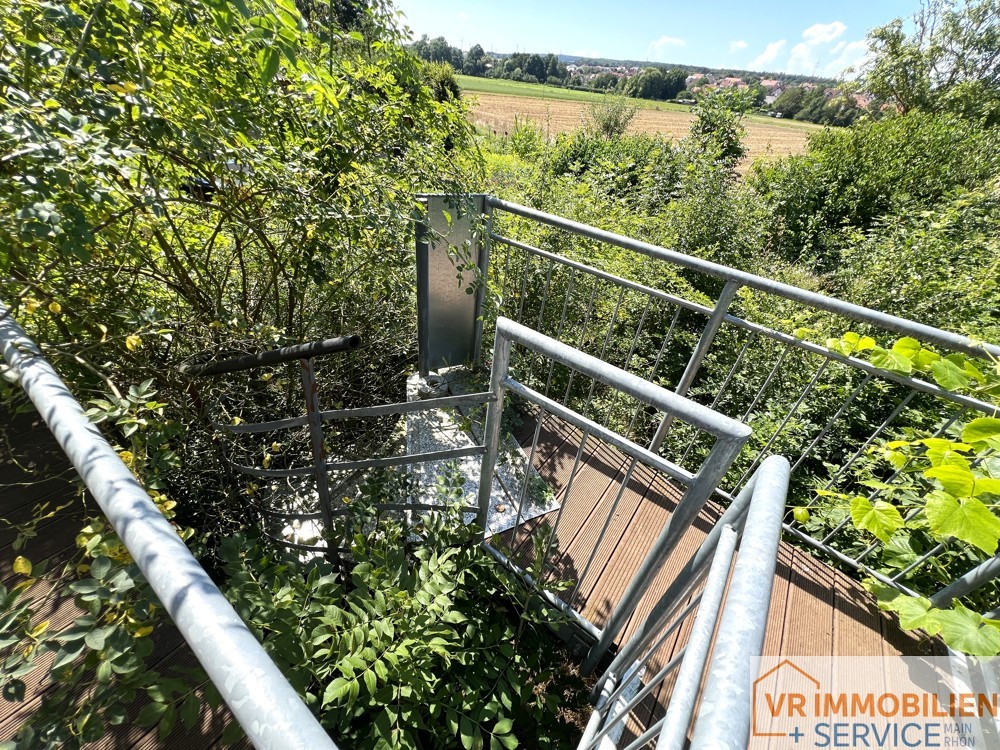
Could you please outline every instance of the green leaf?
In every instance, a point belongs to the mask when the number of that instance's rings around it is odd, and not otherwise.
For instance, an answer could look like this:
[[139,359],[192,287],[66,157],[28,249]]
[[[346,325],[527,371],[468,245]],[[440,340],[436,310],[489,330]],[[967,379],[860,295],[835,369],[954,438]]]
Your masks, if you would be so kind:
[[905,337],[896,341],[893,345],[891,351],[901,355],[905,357],[912,362],[916,358],[922,347],[919,341],[911,337]]
[[935,635],[941,627],[935,613],[931,608],[930,601],[922,597],[914,597],[903,595],[894,600],[893,611],[898,613],[901,627],[908,630],[923,629],[930,635]]
[[140,712],[135,721],[138,726],[147,728],[152,726],[159,722],[168,709],[167,704],[158,702],[151,702],[144,707]]
[[102,627],[88,632],[84,639],[87,647],[94,651],[100,651],[105,648],[106,632]]
[[969,375],[961,368],[949,360],[945,359],[941,359],[931,364],[931,373],[936,383],[942,387],[950,391],[956,391],[964,389],[968,386],[970,379]]
[[891,504],[878,499],[873,505],[866,497],[858,496],[851,501],[851,516],[855,526],[860,529],[869,531],[882,541],[887,542],[894,533],[904,526],[904,521],[898,510]]
[[967,424],[963,430],[962,435],[962,440],[967,443],[974,443],[983,442],[996,439],[1000,439],[1000,418],[990,417],[982,417],[974,420]]
[[324,706],[333,702],[338,702],[348,695],[352,681],[342,677],[338,677],[331,682],[324,691],[322,702]]
[[239,741],[245,735],[239,723],[233,720],[224,729],[220,740],[223,745],[226,746],[232,745]]
[[900,373],[905,374],[911,373],[913,368],[912,362],[905,356],[895,351],[888,351],[880,347],[873,347],[870,359],[871,364],[878,368]]
[[112,678],[113,672],[111,662],[106,660],[101,661],[96,670],[96,677],[99,683],[104,684],[108,684]]
[[932,533],[939,537],[954,537],[973,545],[991,555],[995,554],[1000,536],[1000,521],[981,501],[971,498],[960,501],[945,492],[935,491],[927,494],[925,511]]
[[20,702],[24,701],[25,695],[25,683],[19,679],[10,679],[3,685],[2,692],[3,698],[10,702]]
[[280,62],[280,53],[276,46],[268,46],[261,49],[258,53],[258,58],[259,70],[262,83],[266,85],[270,83],[277,73]]
[[940,625],[940,633],[949,647],[967,654],[979,656],[992,656],[1000,654],[1000,629],[984,619],[981,615],[956,603],[953,610],[940,610],[935,613]]
[[990,478],[976,477],[972,495],[977,497],[983,494],[995,494],[1000,495],[1000,479]]
[[106,577],[112,566],[112,561],[105,556],[101,555],[96,558],[91,564],[90,571],[91,576],[98,580],[102,580]]
[[946,492],[956,497],[968,497],[972,495],[975,478],[970,469],[952,464],[934,467],[925,471],[924,476],[939,481]]
[[493,729],[493,733],[501,735],[510,733],[513,726],[513,720],[506,718],[497,722]]
[[14,560],[12,568],[13,572],[26,576],[30,576],[32,572],[32,563],[26,558],[19,555]]
[[197,696],[194,692],[190,692],[182,703],[179,712],[180,718],[185,728],[189,730],[193,728],[197,722],[201,711],[201,703]]

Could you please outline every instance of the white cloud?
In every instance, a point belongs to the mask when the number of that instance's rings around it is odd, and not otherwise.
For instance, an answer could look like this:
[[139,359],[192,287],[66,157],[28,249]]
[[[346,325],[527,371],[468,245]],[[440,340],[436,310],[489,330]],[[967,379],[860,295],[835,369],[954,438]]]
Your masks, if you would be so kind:
[[768,44],[763,53],[750,62],[748,68],[756,70],[763,69],[774,62],[779,54],[786,44],[786,40],[782,39]]
[[811,47],[805,43],[798,43],[792,49],[787,63],[784,68],[785,72],[804,74],[813,74],[817,62],[813,56]]
[[866,40],[859,40],[845,44],[841,50],[840,45],[831,50],[832,55],[840,49],[840,55],[825,65],[823,71],[824,75],[835,77],[840,75],[846,68],[851,67],[857,68],[864,64],[870,54],[870,50]]
[[845,48],[847,44],[846,40],[841,40],[830,50],[829,54],[834,55],[838,54]]
[[686,41],[682,38],[667,36],[665,35],[650,44],[647,50],[647,59],[652,60],[658,60],[664,56],[668,48],[673,47],[682,47],[686,45]]
[[828,24],[815,24],[804,31],[802,36],[806,44],[813,46],[821,44],[827,44],[833,41],[843,34],[847,29],[846,25],[839,21],[835,21]]
[[748,43],[743,40],[739,40],[730,42],[730,53],[735,52],[748,48]]

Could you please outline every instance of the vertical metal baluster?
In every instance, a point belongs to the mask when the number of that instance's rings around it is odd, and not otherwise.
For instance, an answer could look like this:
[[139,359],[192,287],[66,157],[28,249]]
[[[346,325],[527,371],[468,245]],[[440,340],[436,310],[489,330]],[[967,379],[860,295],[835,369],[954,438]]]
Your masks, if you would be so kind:
[[[754,338],[755,334],[751,331],[747,340],[740,350],[736,359],[719,389],[711,404],[710,408],[714,410],[724,394],[741,363],[743,358]],[[680,459],[677,463],[682,466],[696,443],[698,438],[697,432],[692,438]]]
[[[704,359],[708,352],[741,285],[735,281],[727,281],[705,326],[694,351],[674,392],[682,396],[686,395],[697,374]],[[662,446],[673,420],[673,416],[668,414],[663,419],[658,427],[652,442],[655,447],[650,449],[656,452]]]
[[[614,332],[614,328],[616,323],[621,304],[624,298],[625,288],[621,286],[611,320],[608,327],[608,331],[604,339],[598,359],[604,361],[607,349]],[[583,408],[580,413],[584,416],[589,416],[589,409],[596,386],[597,381],[592,379],[586,400]]]
[[[647,381],[653,382],[653,379],[668,345],[671,340],[682,309],[678,306],[671,321],[668,331],[664,338],[654,362],[646,378]],[[632,434],[637,419],[643,408],[643,404],[639,403],[634,413],[625,434],[627,436]]]
[[521,490],[519,494],[517,513],[514,528],[513,526],[515,539],[523,514],[523,505],[526,497],[528,485],[533,467],[533,463],[536,453],[539,436],[542,425],[547,416],[547,412],[541,408],[534,432],[531,449],[526,466],[523,480]]
[[318,399],[318,388],[311,359],[303,359],[299,360],[301,370],[301,379],[305,397],[313,460],[313,471],[319,503],[324,525],[324,535],[327,546],[331,548],[326,556],[334,563],[338,555],[332,549],[335,545],[333,537],[332,503],[329,488],[329,480],[326,463],[323,428]]
[[568,600],[568,606],[572,608],[578,593],[591,567],[597,552],[601,545],[630,480],[637,462],[633,459],[630,464],[616,497],[608,513],[598,537],[593,546],[590,554],[582,572],[578,578]]
[[826,435],[846,409],[857,397],[871,379],[872,375],[869,372],[843,403],[836,413],[833,415],[821,431],[817,435],[792,466],[792,474],[796,470],[814,448]]
[[[625,361],[621,369],[627,371],[636,348],[649,310],[652,302],[652,297],[647,295],[647,299]],[[610,424],[614,408],[620,395],[619,391],[615,390],[612,395],[609,407],[604,420],[604,425],[610,428]]]
[[512,342],[498,333],[495,337],[490,387],[493,400],[488,403],[483,435],[484,453],[481,466],[478,499],[479,510],[477,520],[485,539],[488,518],[489,506],[495,469],[499,451],[499,442],[505,389],[502,382],[508,373]]
[[765,458],[765,454],[797,411],[806,397],[815,385],[819,378],[829,365],[831,360],[825,358],[805,388],[777,428],[759,452],[748,469],[730,491],[731,494],[735,494],[760,462]]
[[766,392],[770,384],[780,369],[788,353],[793,346],[789,343],[784,346],[780,353],[778,358],[758,392],[748,408],[742,416],[741,421],[746,422],[751,414]]
[[848,461],[841,467],[823,488],[824,490],[829,489],[852,464],[859,457],[865,452],[870,445],[895,419],[916,395],[916,391],[911,390],[901,403],[900,403],[880,426],[876,429]]
[[[542,557],[543,565],[547,562],[551,551],[552,545],[557,535],[557,531],[565,508],[571,495],[572,486],[576,476],[580,460],[584,452],[589,433],[584,431],[581,436],[581,441],[575,457],[573,466],[561,501],[560,506]],[[546,575],[546,571],[539,571],[539,578],[543,580]]]
[[[572,267],[570,278],[568,282],[566,294],[560,320],[555,338],[561,339],[567,314],[568,305],[573,291],[577,269]],[[553,359],[548,369],[544,391],[544,395],[548,397],[555,364]]]
[[[537,322],[534,330],[545,333],[542,329],[543,318],[549,292],[552,272],[554,265],[554,261],[550,260],[547,268],[544,287]],[[540,360],[542,355],[538,355],[534,352],[530,352],[528,360],[528,371],[524,383],[531,386],[534,366],[536,355]]]
[[517,322],[522,322],[523,318],[524,306],[526,295],[527,281],[533,259],[532,255],[525,253],[525,264],[520,293],[519,305],[518,309]]
[[[594,285],[591,292],[587,310],[585,314],[584,323],[579,336],[576,347],[578,349],[582,349],[590,319],[594,306],[599,280],[595,275],[594,280]],[[574,376],[576,371],[570,369],[566,390],[563,401],[564,405],[569,405],[569,397]]]

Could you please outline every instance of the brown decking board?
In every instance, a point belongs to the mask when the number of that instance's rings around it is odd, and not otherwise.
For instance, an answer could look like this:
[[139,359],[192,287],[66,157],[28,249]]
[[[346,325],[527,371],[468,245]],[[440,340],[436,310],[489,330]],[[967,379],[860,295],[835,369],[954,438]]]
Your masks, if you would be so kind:
[[[769,656],[871,656],[930,653],[940,646],[900,629],[891,616],[879,611],[874,599],[857,580],[783,541],[779,545],[775,577],[762,653]],[[580,431],[547,415],[540,434],[547,435],[546,451],[537,450],[533,466],[553,486],[564,505],[558,529],[559,550],[553,557],[565,579],[582,572],[616,498],[630,460],[611,447],[589,437],[568,501],[564,492],[580,440]],[[601,627],[681,497],[682,490],[654,470],[639,464],[621,498],[574,603],[579,612]],[[721,507],[709,502],[661,569],[616,641],[625,644],[721,514]],[[625,733],[635,737],[638,729],[660,718],[669,690],[669,680],[642,703],[642,710],[628,724]],[[684,644],[694,619],[688,618],[649,661],[647,679],[667,663]],[[543,519],[553,524],[559,511],[552,511],[518,533],[519,551],[523,556],[531,532]],[[534,428],[523,428],[519,436],[527,454]]]
[[[12,570],[13,559],[21,553],[37,566],[46,559],[51,570],[70,561],[76,552],[75,537],[79,532],[86,510],[98,515],[96,504],[91,499],[86,508],[78,486],[73,480],[75,474],[40,418],[34,412],[16,415],[0,412],[0,531],[0,582],[9,587],[23,579]],[[148,700],[143,696],[130,707],[125,725],[110,728],[102,740],[87,746],[107,750],[178,748],[201,750],[218,747],[223,727],[233,719],[226,706],[214,712],[203,701],[199,723],[189,732],[180,727],[164,740],[159,738],[157,728],[145,729],[135,726],[134,720]],[[0,742],[12,738],[26,717],[31,715],[52,688],[47,669],[55,654],[47,654],[39,659],[39,668],[25,677],[26,693],[24,702],[14,703],[0,700]],[[195,666],[195,658],[172,623],[168,621],[160,625],[152,636],[156,645],[147,662],[150,668],[172,677],[173,668]],[[36,537],[29,540],[23,550],[14,550],[12,546],[17,534],[12,525],[30,521],[35,505],[48,501],[50,510],[66,503],[71,503],[55,517],[39,524]],[[53,596],[36,615],[36,620],[50,620],[50,630],[60,629],[82,614],[70,597]],[[41,578],[27,593],[28,598],[38,596],[49,589]],[[244,739],[236,747],[250,747]]]

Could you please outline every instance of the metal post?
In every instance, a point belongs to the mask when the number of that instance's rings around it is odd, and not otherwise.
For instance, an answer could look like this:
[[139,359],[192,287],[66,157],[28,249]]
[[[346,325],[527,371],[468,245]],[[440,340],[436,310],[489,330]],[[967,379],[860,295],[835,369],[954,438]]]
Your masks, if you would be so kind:
[[503,382],[508,370],[512,343],[510,339],[502,335],[498,327],[495,336],[490,389],[495,398],[488,403],[484,435],[485,453],[483,457],[479,487],[479,509],[477,521],[485,538],[488,519],[489,507],[496,461],[498,457],[501,420],[504,404],[505,387]]
[[485,195],[475,195],[476,207],[483,224],[483,230],[477,239],[479,246],[478,257],[479,279],[480,283],[476,290],[474,338],[473,343],[473,363],[478,364],[481,360],[485,297],[488,285],[491,251],[490,237],[492,232],[492,222],[493,218],[492,207],[487,204]]
[[691,744],[692,748],[746,748],[749,735],[752,706],[751,693],[757,662],[764,640],[790,471],[789,462],[783,457],[774,455],[762,462],[737,561],[734,567],[726,602]]
[[[702,363],[710,348],[741,285],[738,281],[729,280],[725,285],[708,320],[694,351],[675,389],[676,393],[682,396],[686,395],[698,372]],[[655,452],[659,449],[665,439],[673,420],[673,414],[664,416],[650,444],[650,449]]]
[[[307,416],[310,434],[313,459],[313,472],[323,520],[326,540],[328,547],[333,548],[333,530],[332,507],[324,446],[324,435],[318,397],[318,389],[311,359],[300,359],[301,377],[305,398]],[[332,560],[336,557],[332,551],[327,556]]]

